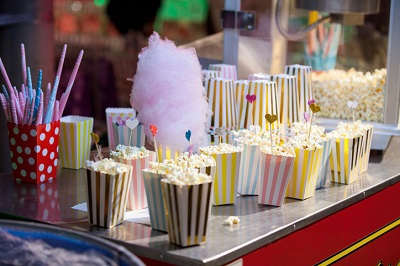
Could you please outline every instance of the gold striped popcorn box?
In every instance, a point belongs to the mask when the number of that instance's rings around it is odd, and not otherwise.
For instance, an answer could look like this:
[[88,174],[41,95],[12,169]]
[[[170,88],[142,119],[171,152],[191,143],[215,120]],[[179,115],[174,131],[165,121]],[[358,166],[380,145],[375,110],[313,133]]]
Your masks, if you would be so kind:
[[216,79],[210,79],[206,81],[206,88],[209,106],[209,110],[211,110],[214,115],[210,116],[207,124],[207,128],[212,131],[223,126],[225,126],[228,131],[231,130],[236,129],[237,125],[236,108],[236,104],[234,82],[233,80],[223,79],[218,78]]
[[114,129],[114,123],[118,121],[124,121],[128,119],[132,119],[136,118],[136,110],[132,108],[106,108],[105,113],[106,111],[107,136],[108,134],[108,145],[111,150],[115,150],[115,149],[117,145],[115,142]]
[[261,73],[253,73],[248,75],[248,80],[252,81],[253,80],[270,80],[271,76],[269,74]]
[[284,200],[289,181],[292,176],[293,169],[295,157],[275,155],[265,153],[261,151],[260,160],[260,173],[259,190],[258,203],[260,204],[276,206],[281,206]]
[[181,151],[175,148],[175,149],[169,147],[161,144],[157,144],[158,148],[157,147],[158,155],[158,159],[161,163],[162,162],[165,160],[170,160],[168,159],[175,160],[179,157],[179,156],[181,153]]
[[221,73],[221,77],[225,79],[228,79],[237,80],[237,72],[236,65],[222,64],[210,64],[209,66],[209,70],[219,71]]
[[312,77],[312,67],[298,64],[292,65],[286,65],[284,72],[287,74],[292,75],[297,77],[297,82],[298,84],[297,88],[299,93],[299,113],[302,114],[305,112],[310,112],[308,101],[315,98],[314,97]]
[[364,125],[365,128],[363,140],[363,147],[361,155],[360,166],[360,174],[367,172],[368,168],[369,159],[371,147],[373,131],[373,126],[371,125]]
[[82,169],[85,165],[85,161],[89,159],[90,155],[91,143],[91,136],[90,134],[93,130],[93,117],[71,116],[67,116],[60,119],[60,130],[59,153],[59,158],[61,167],[65,168],[76,169]]
[[217,70],[207,70],[203,69],[202,71],[203,79],[204,80],[212,78],[220,78],[221,76],[221,72]]
[[330,165],[332,176],[332,182],[345,184],[349,184],[359,179],[361,155],[363,151],[363,143],[364,135],[358,137],[352,138],[336,138],[332,145],[332,149],[330,157]]
[[142,209],[147,207],[147,201],[142,171],[144,169],[149,168],[149,162],[155,161],[155,153],[150,151],[150,155],[143,158],[131,159],[126,159],[119,157],[113,158],[115,161],[132,166],[132,181],[128,192],[127,209],[135,211]]
[[322,155],[320,172],[319,172],[317,180],[316,189],[318,189],[324,187],[326,183],[330,170],[329,159],[331,153],[332,147],[333,142],[334,144],[335,139],[330,139],[322,142],[321,144],[323,147],[323,151]]
[[129,187],[131,182],[132,175],[131,166],[127,165],[123,165],[128,168],[125,172],[118,174],[112,175],[94,171],[87,168],[87,200],[89,223],[106,228],[111,228],[122,223],[124,220],[124,216],[126,208]]
[[170,242],[183,247],[197,245],[206,241],[206,237],[207,225],[209,214],[212,186],[212,182],[193,185],[183,185],[183,186],[172,184],[161,180],[162,185],[162,189],[165,206],[165,211],[167,220],[168,232]]
[[145,145],[145,139],[144,126],[141,124],[138,125],[131,131],[128,126],[119,124],[118,122],[113,122],[114,138],[114,143],[116,147],[118,144],[122,144],[126,146],[132,146],[141,147]]
[[235,84],[235,88],[236,108],[236,115],[238,123],[237,129],[241,129],[245,128],[246,113],[246,109],[245,107],[247,104],[246,95],[250,94],[249,93],[249,81],[247,80],[238,80],[233,84]]
[[[265,118],[265,114],[277,115],[279,122],[280,120],[280,113],[279,108],[280,104],[277,89],[276,82],[267,81],[263,80],[258,80],[249,82],[249,87],[248,94],[252,95],[256,95],[256,99],[253,103],[249,103],[246,99],[243,109],[242,113],[244,113],[241,118],[245,117],[244,120],[240,121],[240,125],[242,125],[246,128],[250,128],[251,125],[259,125],[261,129],[269,131],[270,129],[269,124]],[[275,139],[275,144],[278,145],[280,144],[280,131],[279,133],[280,124],[276,122],[272,124],[272,133]]]
[[280,107],[279,105],[280,118],[281,130],[284,135],[286,140],[289,135],[290,128],[294,122],[300,122],[299,105],[299,98],[297,86],[297,77],[285,74],[280,74],[278,75],[271,75],[271,81],[275,81],[277,84],[277,91],[279,99]]
[[167,232],[167,224],[165,211],[164,206],[164,201],[162,193],[161,179],[166,178],[167,175],[154,173],[144,169],[142,173],[143,177],[146,194],[151,225],[152,228],[161,231]]
[[240,165],[239,169],[238,192],[242,195],[258,195],[259,193],[260,164],[260,154],[261,156],[260,146],[254,145],[248,145],[243,143],[243,150],[241,154]]
[[321,165],[322,154],[323,152],[323,146],[315,150],[310,150],[295,148],[296,157],[295,157],[292,175],[290,178],[288,186],[286,192],[286,197],[288,197],[303,200],[311,197],[314,195],[316,188],[316,184]]
[[241,152],[232,152],[234,153],[218,154],[212,154],[211,156],[215,159],[216,163],[216,167],[214,180],[212,202],[214,206],[230,204],[235,204],[236,200],[237,188],[239,176],[239,168],[240,164]]

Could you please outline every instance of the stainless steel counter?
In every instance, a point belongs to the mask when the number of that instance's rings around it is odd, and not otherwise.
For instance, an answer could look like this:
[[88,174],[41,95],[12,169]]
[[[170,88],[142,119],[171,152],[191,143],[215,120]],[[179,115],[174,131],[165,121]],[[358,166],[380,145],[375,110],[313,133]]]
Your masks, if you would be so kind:
[[[66,227],[88,232],[93,235],[104,237],[123,245],[139,256],[176,264],[187,265],[219,265],[231,261],[304,227],[384,189],[400,181],[400,137],[393,137],[386,152],[381,156],[372,154],[367,174],[363,175],[358,181],[349,185],[341,185],[328,182],[325,188],[317,190],[313,197],[303,201],[291,199],[286,199],[282,207],[274,207],[258,205],[256,196],[239,197],[236,206],[225,206],[213,207],[207,230],[207,242],[198,246],[183,248],[170,244],[166,233],[153,230],[147,225],[126,221],[122,225],[109,229],[92,226],[87,222],[87,213],[70,208],[86,201],[86,189],[84,180],[85,170],[58,169],[59,177],[51,183],[36,184],[16,184],[11,174],[0,175],[0,217],[22,218]],[[240,217],[240,225],[231,227],[223,224],[227,217],[232,215]]]

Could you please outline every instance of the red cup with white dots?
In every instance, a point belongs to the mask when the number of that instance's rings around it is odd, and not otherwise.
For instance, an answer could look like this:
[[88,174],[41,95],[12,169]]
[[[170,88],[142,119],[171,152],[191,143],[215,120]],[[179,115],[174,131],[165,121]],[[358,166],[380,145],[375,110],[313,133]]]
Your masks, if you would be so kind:
[[18,181],[33,183],[41,183],[56,178],[58,159],[58,150],[60,127],[60,120],[49,123],[37,125],[19,124],[7,123],[10,148],[11,163],[14,179]]

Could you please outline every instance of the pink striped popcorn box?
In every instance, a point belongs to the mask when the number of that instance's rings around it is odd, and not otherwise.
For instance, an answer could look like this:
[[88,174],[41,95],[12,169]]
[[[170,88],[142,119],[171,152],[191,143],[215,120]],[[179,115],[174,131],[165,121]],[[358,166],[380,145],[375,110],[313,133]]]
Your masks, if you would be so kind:
[[222,78],[227,79],[237,80],[237,72],[236,65],[222,64],[210,64],[209,66],[209,70],[220,71],[221,75]]
[[281,206],[284,200],[288,184],[290,179],[292,175],[295,157],[275,155],[265,153],[261,151],[260,162],[260,169],[259,190],[258,203],[261,204],[276,206]]

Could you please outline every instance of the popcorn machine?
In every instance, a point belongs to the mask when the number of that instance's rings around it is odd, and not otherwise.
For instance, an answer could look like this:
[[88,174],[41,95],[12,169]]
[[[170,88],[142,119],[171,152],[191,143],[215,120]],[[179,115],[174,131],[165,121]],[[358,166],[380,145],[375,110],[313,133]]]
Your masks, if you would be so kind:
[[[349,116],[345,109],[347,102],[357,100],[359,104],[357,119],[364,121],[374,126],[374,131],[371,150],[385,150],[392,136],[400,134],[399,126],[400,66],[400,17],[395,15],[400,13],[400,1],[382,2],[378,0],[358,1],[350,0],[330,1],[326,0],[310,1],[301,0],[291,1],[278,0],[265,1],[225,0],[225,9],[222,13],[222,24],[224,29],[222,62],[238,66],[238,78],[247,78],[248,74],[260,72],[271,74],[283,73],[284,66],[296,63],[306,65],[312,65],[314,71],[320,67],[311,60],[307,61],[306,55],[308,47],[314,47],[309,43],[311,31],[315,29],[317,39],[321,37],[318,33],[321,28],[325,26],[325,36],[329,36],[325,25],[337,25],[336,50],[338,58],[334,58],[333,66],[340,69],[354,69],[337,72],[341,74],[333,77],[323,76],[336,71],[322,68],[323,72],[314,73],[314,91],[316,99],[327,112],[320,115],[316,122],[325,127],[328,131],[334,129],[339,120],[347,120]],[[370,24],[364,23],[371,14],[381,14],[380,7],[387,2],[388,15],[387,22],[388,33],[378,42],[369,41],[360,34],[370,28]],[[364,58],[349,59],[361,50],[362,45],[377,48],[371,52],[364,53]],[[293,12],[302,12],[308,16],[308,22],[299,26],[300,19]],[[330,47],[334,45],[335,39],[328,39],[324,44]],[[311,10],[319,11],[320,17],[311,18]],[[358,36],[353,38],[349,35],[349,31],[358,32]],[[380,63],[374,65],[372,58],[379,58]],[[360,47],[353,44],[355,38],[360,38],[357,42]],[[337,85],[331,85],[334,80]],[[378,54],[373,57],[372,52]],[[302,40],[297,42],[293,40]]]

